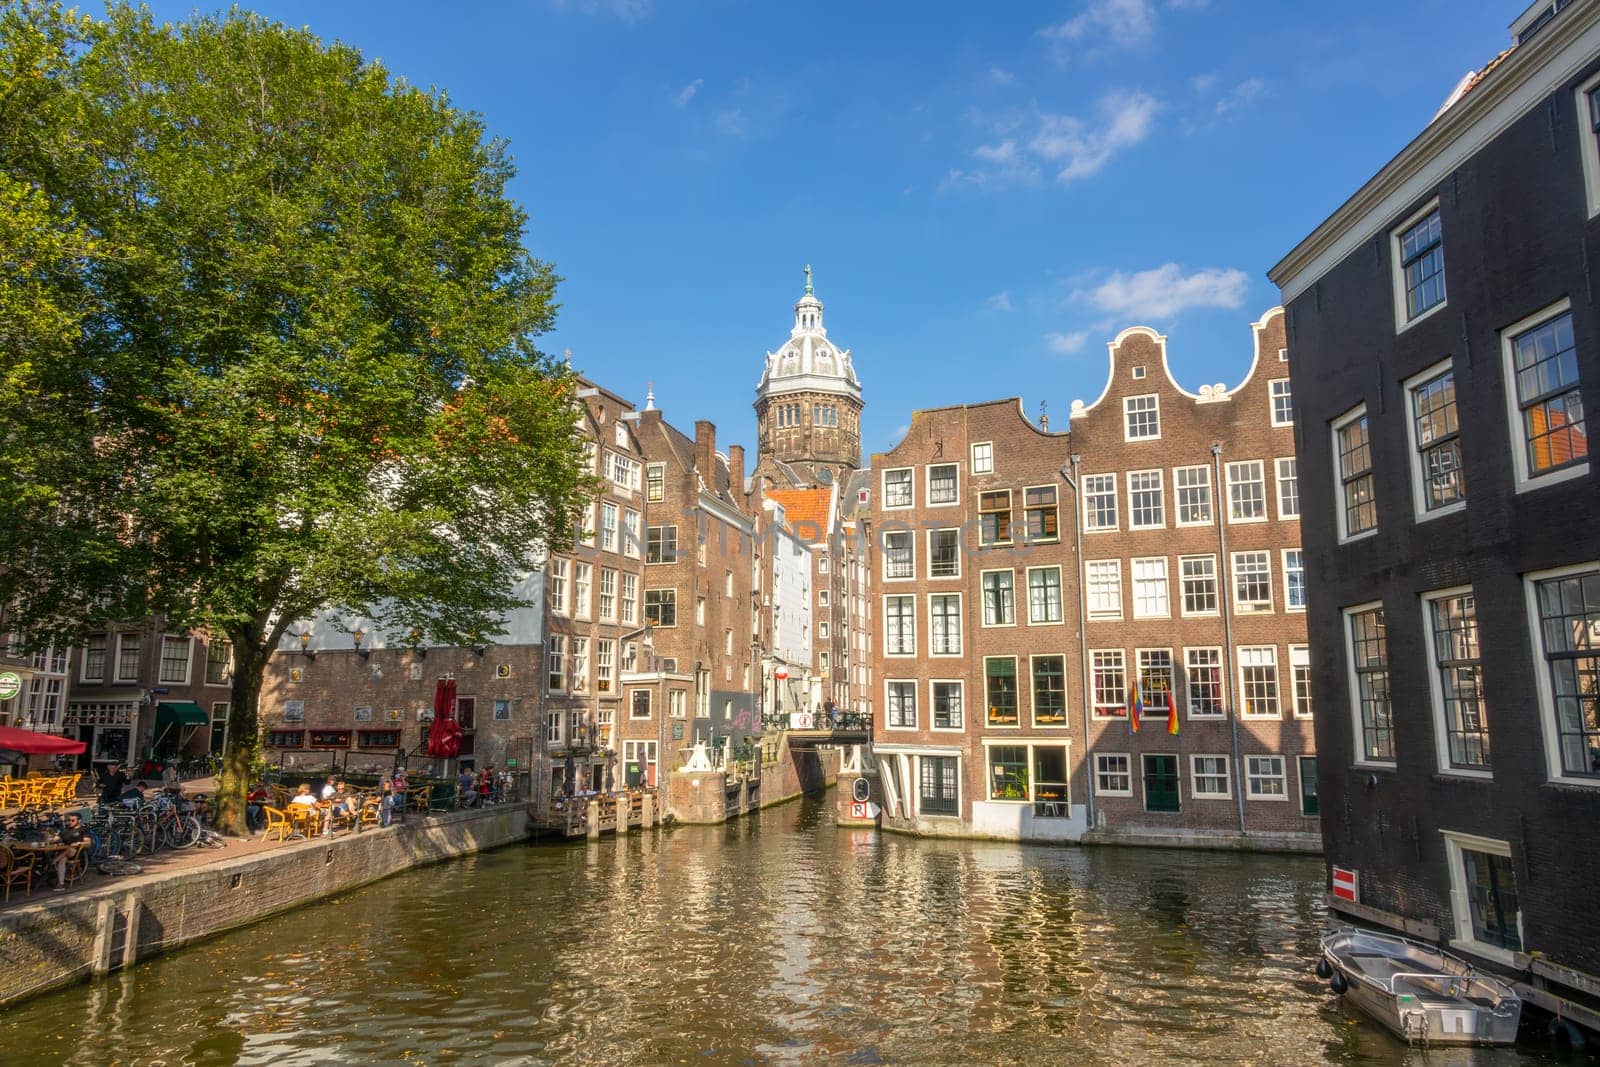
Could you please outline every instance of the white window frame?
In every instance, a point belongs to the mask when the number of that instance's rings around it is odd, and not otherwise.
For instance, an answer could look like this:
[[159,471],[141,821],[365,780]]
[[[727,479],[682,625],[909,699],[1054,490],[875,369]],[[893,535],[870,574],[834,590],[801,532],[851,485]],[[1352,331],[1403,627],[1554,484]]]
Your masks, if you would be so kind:
[[[1083,476],[1085,504],[1082,508],[1084,533],[1117,531],[1120,527],[1120,501],[1117,494],[1118,486],[1118,475],[1114,472],[1100,474],[1088,474]],[[1091,493],[1087,486],[1090,479],[1109,479],[1109,495],[1103,490],[1092,495],[1109,496],[1113,505],[1113,523],[1105,526],[1093,526],[1089,525],[1093,510],[1088,504]]]
[[[1456,501],[1433,510],[1427,509],[1426,476],[1421,463],[1420,443],[1417,438],[1414,393],[1416,389],[1453,369],[1453,359],[1447,358],[1404,380],[1402,386],[1404,405],[1403,417],[1405,422],[1414,520],[1420,523],[1464,510],[1466,506],[1465,494]],[[1458,421],[1461,407],[1457,399]],[[1459,445],[1461,435],[1458,430],[1457,440]]]
[[[930,528],[926,533],[926,553],[928,581],[947,581],[962,578],[963,537],[961,527]],[[941,533],[954,533],[956,537],[955,570],[953,574],[933,575],[934,557],[934,536]],[[823,556],[821,560],[824,572],[827,557]]]
[[[912,582],[916,580],[916,536],[913,530],[898,523],[882,531],[880,548],[882,555],[880,573],[884,582]],[[890,537],[904,538],[904,544],[909,554],[908,564],[904,573],[896,575],[890,573]]]
[[[1174,522],[1177,527],[1190,527],[1211,526],[1215,520],[1215,496],[1211,482],[1212,468],[1207,465],[1195,465],[1174,468]],[[1192,491],[1202,488],[1202,485],[1182,486],[1180,472],[1199,471],[1203,473],[1203,486],[1205,493],[1205,517],[1200,519],[1184,519],[1182,495],[1185,491]]]
[[[1301,515],[1299,490],[1297,456],[1274,458],[1274,482],[1278,521],[1298,521]],[[1285,496],[1284,489],[1286,482],[1294,484],[1294,510],[1285,509]],[[1293,472],[1292,476],[1285,478],[1286,465],[1289,470]]]
[[[588,621],[592,618],[593,576],[593,565],[583,561],[573,561],[573,607],[572,616],[575,620]],[[583,595],[578,594],[581,585]],[[580,574],[583,578],[580,584]]]
[[[1045,730],[1062,730],[1071,728],[1071,687],[1069,683],[1069,672],[1070,664],[1066,655],[1054,652],[1033,653],[1028,656],[1028,691],[1030,708],[1030,721],[1034,729]],[[1038,721],[1038,706],[1036,698],[1035,663],[1039,658],[1052,658],[1061,660],[1062,665],[1063,703],[1064,721],[1060,723],[1042,723]]]
[[[1029,627],[1064,625],[1066,616],[1065,609],[1065,590],[1063,568],[1059,565],[1038,566],[1025,568],[1025,577],[1028,600],[1027,618]],[[1058,619],[1034,619],[1032,594],[1033,584],[1031,579],[1034,572],[1047,572],[1055,571],[1057,580],[1055,587],[1056,594]]]
[[[180,635],[162,634],[159,639],[156,669],[157,685],[187,687],[190,683],[193,671],[194,647],[194,639],[192,635]],[[182,641],[185,645],[183,675],[181,679],[167,679],[161,676],[166,658],[166,646],[168,641]]]
[[1582,166],[1585,183],[1588,217],[1592,218],[1600,214],[1600,138],[1594,130],[1590,115],[1589,94],[1600,88],[1600,73],[1578,86],[1575,91],[1577,123],[1580,133]]
[[[1119,620],[1123,618],[1123,598],[1121,560],[1117,559],[1088,560],[1085,565],[1085,589],[1087,618],[1091,621],[1112,620]],[[1115,574],[1116,608],[1114,613],[1103,609],[1097,610],[1093,607],[1095,590],[1099,584],[1093,578],[1092,570],[1097,566],[1107,568]]]
[[[1285,756],[1275,753],[1246,753],[1242,755],[1245,765],[1244,769],[1245,795],[1247,800],[1274,802],[1289,802],[1288,787],[1287,763]],[[1277,760],[1278,774],[1251,774],[1251,760]],[[1275,779],[1282,785],[1282,791],[1277,794],[1256,792],[1254,779],[1270,780]]]
[[[1269,416],[1271,427],[1293,427],[1293,404],[1291,378],[1285,378],[1268,379],[1269,405]],[[1290,417],[1286,420],[1279,418],[1278,402],[1280,398],[1279,386],[1282,386],[1290,405]]]
[[[1126,722],[1128,718],[1127,707],[1129,662],[1126,650],[1122,648],[1108,648],[1092,648],[1088,650],[1089,660],[1088,669],[1090,676],[1088,686],[1091,703],[1091,720],[1103,722]],[[1095,658],[1097,654],[1115,655],[1120,657],[1120,668],[1122,676],[1122,684],[1118,693],[1119,703],[1113,704],[1100,704],[1097,699],[1097,692],[1095,684]],[[1124,714],[1118,715],[1100,711],[1101,707],[1108,708],[1121,708]]]
[[637,510],[628,507],[623,513],[622,548],[623,554],[630,558],[641,559],[643,552],[643,515]]
[[1353,766],[1393,769],[1397,766],[1397,759],[1376,759],[1368,757],[1366,753],[1360,685],[1354,653],[1353,617],[1376,609],[1385,611],[1385,670],[1390,676],[1390,691],[1389,704],[1391,737],[1394,731],[1393,662],[1387,639],[1388,619],[1383,601],[1377,600],[1349,606],[1341,609],[1341,622],[1345,654],[1347,706],[1353,730]]
[[[600,567],[597,587],[598,609],[597,607],[598,620],[603,623],[616,623],[618,615],[618,573],[614,568]],[[607,592],[607,577],[610,577],[610,592]]]
[[[1179,557],[1178,581],[1178,596],[1180,615],[1186,618],[1211,618],[1219,615],[1221,599],[1217,558],[1215,554],[1193,554]],[[1190,560],[1209,560],[1211,565],[1210,579],[1213,587],[1212,592],[1214,607],[1208,611],[1190,611],[1187,606],[1185,583],[1187,580],[1183,572],[1184,563]]]
[[[1106,797],[1121,797],[1132,798],[1134,794],[1133,787],[1133,773],[1132,752],[1115,752],[1103,753],[1097,752],[1095,756],[1094,775],[1094,795]],[[1125,776],[1129,787],[1124,790],[1115,790],[1104,787],[1101,782],[1101,774],[1112,774]],[[1121,771],[1103,769],[1102,760],[1119,759],[1124,761],[1124,767]]]
[[[1230,595],[1235,613],[1241,615],[1263,615],[1270,614],[1274,611],[1273,582],[1271,575],[1271,550],[1252,550],[1234,551],[1230,553]],[[1239,596],[1239,565],[1240,557],[1264,557],[1266,564],[1266,582],[1267,597],[1264,603],[1255,601],[1240,601]]]
[[[994,470],[993,441],[988,441],[972,442],[970,449],[970,473],[974,475],[981,475],[992,474]],[[980,465],[980,449],[988,450],[984,453],[982,465]]]
[[[919,728],[918,687],[916,679],[910,678],[884,678],[885,730],[916,732]],[[910,724],[894,725],[892,717],[894,713],[894,705],[890,697],[891,687],[897,685],[908,687],[911,698]]]
[[[957,678],[931,678],[929,682],[929,706],[928,729],[933,732],[948,733],[965,733],[967,720],[966,714],[967,704],[965,699],[964,680]],[[937,703],[934,689],[935,685],[954,685],[959,696],[960,706],[960,726],[938,726],[936,714]]]
[[[1123,427],[1125,443],[1161,440],[1161,418],[1159,393],[1127,395],[1123,399]],[[1135,401],[1151,401],[1153,406],[1147,410],[1155,416],[1155,432],[1151,434],[1141,434],[1135,435],[1130,432],[1133,412],[1132,406]]]
[[[979,586],[980,604],[979,620],[981,628],[1000,628],[1015,627],[1017,623],[1015,568],[981,569]],[[1011,576],[1010,590],[1011,594],[1010,621],[995,622],[991,623],[987,621],[986,607],[987,601],[987,591],[984,579],[988,574],[1005,573]]]
[[[1171,618],[1171,591],[1168,561],[1166,556],[1155,557],[1135,557],[1130,562],[1130,574],[1132,586],[1133,608],[1133,617],[1137,619]],[[1141,610],[1140,581],[1148,582],[1153,579],[1141,579],[1139,572],[1140,565],[1158,563],[1160,571],[1161,598],[1165,602],[1166,610],[1159,612],[1146,612]]]
[[[1220,753],[1198,753],[1190,755],[1190,777],[1191,797],[1195,799],[1226,800],[1232,798],[1231,786],[1232,778],[1229,755]],[[1221,761],[1221,776],[1224,787],[1223,792],[1201,791],[1197,762],[1202,759]],[[1214,773],[1209,773],[1204,777],[1213,778],[1219,777]]]
[[[928,463],[925,468],[925,508],[942,508],[959,506],[961,498],[960,467],[958,462]],[[944,501],[938,501],[934,500],[932,474],[935,468],[948,467],[954,471],[955,477],[955,490],[951,499]]]
[[[1516,493],[1521,493],[1588,476],[1590,468],[1589,460],[1537,475],[1530,472],[1518,392],[1516,387],[1514,339],[1548,320],[1571,311],[1571,298],[1564,298],[1500,330],[1503,387],[1506,399]],[[1586,405],[1585,424],[1586,430],[1596,415],[1589,407],[1600,408],[1600,400]],[[1584,385],[1580,372],[1580,394]]]
[[1523,580],[1526,613],[1529,626],[1531,646],[1535,671],[1541,733],[1544,741],[1548,780],[1593,790],[1600,789],[1600,779],[1566,774],[1561,756],[1559,735],[1555,727],[1555,707],[1537,600],[1537,584],[1542,581],[1591,573],[1600,569],[1600,557],[1580,564],[1525,574]]
[[1291,553],[1299,554],[1300,564],[1299,571],[1301,579],[1302,602],[1305,598],[1307,593],[1305,566],[1305,554],[1303,548],[1298,546],[1281,550],[1280,557],[1284,597],[1284,612],[1294,614],[1304,613],[1306,608],[1304,601],[1298,605],[1294,604],[1291,595],[1289,558]]
[[[1141,530],[1162,529],[1166,528],[1165,513],[1164,470],[1160,468],[1127,471],[1125,480],[1127,489],[1129,522],[1128,526],[1129,530]],[[1142,523],[1138,521],[1138,510],[1135,505],[1135,478],[1154,475],[1155,483],[1154,490],[1158,498],[1158,509],[1160,521],[1152,523]],[[1150,492],[1149,487],[1138,489],[1137,492]]]
[[[977,490],[977,517],[979,546],[983,547],[1011,545],[1016,541],[1015,503],[1016,499],[1011,488],[992,488]],[[1006,537],[987,540],[984,526],[985,516],[989,514],[1002,514],[997,510],[986,510],[983,506],[983,497],[1005,493],[1006,503],[1004,513],[1007,517]]]
[[[1227,522],[1231,525],[1244,525],[1265,522],[1269,517],[1266,484],[1265,464],[1263,460],[1248,460],[1225,461],[1224,472],[1228,510]],[[1253,483],[1259,485],[1261,509],[1259,516],[1236,517],[1234,513],[1234,487]],[[1253,479],[1235,479],[1234,472],[1235,467],[1242,468],[1253,467],[1257,477]]]
[[[961,658],[964,654],[963,632],[964,627],[963,598],[961,592],[931,592],[926,595],[928,618],[928,657],[933,658]],[[939,652],[935,650],[934,603],[937,598],[953,598],[956,604],[954,642],[954,647],[952,651]]]
[[1368,439],[1369,465],[1366,477],[1372,480],[1374,521],[1372,526],[1353,534],[1349,532],[1345,490],[1345,482],[1340,440],[1340,431],[1354,422],[1367,417],[1367,406],[1364,401],[1332,421],[1330,428],[1331,458],[1334,469],[1333,489],[1338,543],[1345,544],[1368,537],[1376,535],[1381,525],[1381,517],[1377,512],[1376,491],[1376,464],[1370,460],[1373,449],[1372,425],[1368,419]]
[[[1440,199],[1436,197],[1389,230],[1389,240],[1391,259],[1391,274],[1396,334],[1401,333],[1449,305],[1447,261],[1441,269],[1445,276],[1445,294],[1443,299],[1414,317],[1408,317],[1408,309],[1403,265],[1402,238],[1405,233],[1432,213],[1440,210]],[[1441,257],[1443,257],[1443,228],[1441,211],[1440,239]]]
[[[112,684],[136,684],[139,680],[139,660],[144,654],[143,634],[130,631],[116,633],[114,645],[115,655],[109,666],[108,678]],[[121,673],[122,659],[122,646],[125,639],[131,637],[139,642],[139,653],[134,662],[134,673],[130,676],[126,676]]]
[[[1433,604],[1437,601],[1475,593],[1471,584],[1429,591],[1421,594],[1421,620],[1427,659],[1431,711],[1433,720],[1438,774],[1446,776],[1485,780],[1493,780],[1493,768],[1478,769],[1453,766],[1450,758],[1449,735],[1433,618]],[[1480,617],[1479,637],[1480,641],[1480,673],[1482,668],[1482,630]]]
[[[1509,842],[1441,828],[1440,832],[1446,847],[1448,868],[1451,886],[1450,898],[1454,937],[1448,940],[1452,946],[1512,967],[1521,966],[1511,950],[1479,941],[1474,936],[1468,887],[1466,883],[1463,850],[1513,858]],[[1519,938],[1526,947],[1526,938],[1523,920],[1523,909],[1519,908],[1518,917]],[[1526,889],[1519,884],[1517,888],[1520,901]]]
[[[887,594],[883,596],[882,614],[884,630],[883,641],[884,656],[890,658],[915,658],[917,651],[917,615],[915,594]],[[891,616],[888,610],[890,600],[904,599],[912,602],[908,616],[911,628],[909,651],[891,651],[891,644],[888,627]]]
[[[1283,716],[1283,679],[1277,646],[1272,644],[1242,645],[1236,648],[1237,676],[1236,680],[1239,717],[1243,720],[1281,720]],[[1245,670],[1257,664],[1246,664],[1245,652],[1270,651],[1277,710],[1269,713],[1249,711],[1248,687],[1245,683]]]
[[[1228,710],[1227,666],[1221,646],[1185,646],[1183,664],[1185,693],[1184,718],[1202,721],[1219,721],[1226,718]],[[1191,679],[1191,673],[1197,666],[1215,670],[1219,689],[1217,710],[1213,712],[1199,712],[1195,710],[1194,697],[1197,690]],[[1208,653],[1214,655],[1215,662],[1200,664],[1192,662],[1192,653]]]
[[600,511],[600,547],[602,551],[614,553],[618,551],[621,519],[621,509],[615,502],[602,501]]
[[[1301,720],[1309,720],[1314,717],[1311,709],[1302,710],[1298,684],[1295,675],[1297,668],[1304,666],[1308,673],[1308,690],[1309,686],[1310,658],[1308,645],[1302,644],[1296,645],[1292,644],[1287,647],[1288,656],[1290,700],[1292,717]],[[1311,699],[1308,691],[1307,700]]]
[[[881,505],[883,510],[908,510],[915,507],[915,467],[901,467],[899,468],[887,468],[882,472],[881,485],[881,490],[883,501]],[[887,491],[890,474],[897,475],[904,474],[906,478],[906,485],[910,499],[905,504],[893,504],[889,502],[890,496]]]

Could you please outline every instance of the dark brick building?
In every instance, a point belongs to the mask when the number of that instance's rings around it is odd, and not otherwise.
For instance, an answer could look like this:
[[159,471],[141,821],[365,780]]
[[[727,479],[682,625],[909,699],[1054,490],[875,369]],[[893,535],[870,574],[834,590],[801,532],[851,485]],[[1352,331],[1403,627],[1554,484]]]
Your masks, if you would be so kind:
[[1600,506],[1584,413],[1600,390],[1600,338],[1593,297],[1592,262],[1600,244],[1600,2],[1534,5],[1513,27],[1515,46],[1460,86],[1428,127],[1271,271],[1288,307],[1288,343],[1297,417],[1323,825],[1328,864],[1359,872],[1359,903],[1333,902],[1344,913],[1446,942],[1458,952],[1526,977],[1525,992],[1549,1008],[1558,989],[1573,997],[1563,1014],[1600,1022],[1600,936],[1584,902],[1600,879],[1600,861],[1589,846],[1600,812]]

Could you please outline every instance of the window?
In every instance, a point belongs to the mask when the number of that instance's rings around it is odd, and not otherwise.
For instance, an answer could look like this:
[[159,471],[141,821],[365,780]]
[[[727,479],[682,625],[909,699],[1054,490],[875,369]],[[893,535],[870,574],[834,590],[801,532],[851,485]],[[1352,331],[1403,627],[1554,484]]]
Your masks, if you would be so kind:
[[704,626],[706,622],[706,598],[702,596],[696,598],[695,609],[695,626]]
[[618,548],[619,522],[619,508],[615,503],[605,502],[601,508],[600,539],[600,548],[605,551],[615,552]]
[[669,717],[677,719],[685,719],[687,700],[685,691],[681,689],[672,689],[669,693]]
[[1364,761],[1393,762],[1395,758],[1392,711],[1387,668],[1386,634],[1383,609],[1380,604],[1346,610],[1348,651],[1350,664],[1352,699],[1357,714],[1358,748]]
[[1162,618],[1170,616],[1167,561],[1166,557],[1140,558],[1132,561],[1132,575],[1135,618]]
[[919,781],[918,810],[920,814],[935,815],[959,815],[959,810],[958,779],[958,757],[921,755],[917,757]]
[[1600,213],[1600,78],[1594,78],[1580,86],[1577,91],[1577,114],[1579,123],[1582,161],[1587,191],[1588,213],[1591,218]]
[[651,691],[647,689],[636,689],[631,690],[629,696],[629,718],[635,720],[645,720],[650,718],[652,713],[651,702]]
[[1276,755],[1246,756],[1246,795],[1248,799],[1283,801],[1287,800],[1285,765],[1284,758]]
[[1309,817],[1316,817],[1320,815],[1320,806],[1318,788],[1317,758],[1313,756],[1301,756],[1297,759],[1302,815]]
[[1280,520],[1298,518],[1300,514],[1298,493],[1297,462],[1295,457],[1282,457],[1275,460],[1278,501],[1278,516]]
[[817,625],[817,636],[821,639],[828,639],[830,630],[828,621],[820,621]]
[[1085,475],[1082,482],[1084,489],[1084,513],[1085,531],[1090,532],[1118,529],[1116,474]]
[[622,549],[625,555],[635,559],[639,558],[641,549],[641,517],[639,512],[628,508],[624,513],[624,523]]
[[1024,495],[1026,537],[1031,542],[1055,541],[1059,538],[1057,496],[1056,486],[1051,485],[1025,488]]
[[963,684],[959,681],[935,681],[931,683],[933,728],[959,730],[964,727],[963,696]]
[[1289,426],[1293,424],[1293,410],[1290,378],[1269,380],[1269,387],[1271,406],[1271,425],[1275,427]]
[[960,531],[956,529],[942,529],[929,531],[929,578],[947,578],[960,576]]
[[930,655],[960,655],[962,650],[961,629],[961,599],[959,594],[932,594],[928,597],[930,620]]
[[1060,623],[1063,619],[1061,571],[1059,566],[1027,569],[1029,593],[1029,621],[1033,624]]
[[989,800],[1026,802],[1030,797],[1030,787],[1028,761],[1028,750],[1025,746],[1009,745],[990,746],[987,751],[989,768]]
[[1430,665],[1435,675],[1432,693],[1437,735],[1445,741],[1441,754],[1441,767],[1485,771],[1491,766],[1485,702],[1483,696],[1475,597],[1470,589],[1432,595],[1424,599],[1430,634]]
[[589,685],[589,638],[574,636],[571,641],[571,689],[576,692],[587,692]]
[[1334,423],[1334,453],[1341,496],[1340,505],[1336,510],[1340,540],[1348,540],[1376,529],[1377,520],[1367,415],[1364,405]]
[[915,596],[885,596],[885,655],[914,655],[916,651],[915,610]]
[[1180,558],[1183,603],[1182,611],[1185,616],[1216,614],[1218,610],[1216,560],[1215,556],[1188,556]]
[[616,593],[617,571],[603,567],[600,571],[599,594],[599,619],[603,622],[615,622],[617,617]]
[[1241,613],[1256,613],[1271,611],[1272,597],[1270,566],[1270,555],[1267,551],[1233,552],[1232,557],[1235,610]]
[[[1538,645],[1544,661],[1539,685],[1547,723],[1546,733],[1554,741],[1553,765],[1558,763],[1561,775],[1584,778],[1600,778],[1600,570],[1590,569],[1551,576],[1533,583],[1538,624]],[[1553,713],[1554,735],[1548,730]]]
[[1153,714],[1164,710],[1169,692],[1173,691],[1173,659],[1170,649],[1143,649],[1137,651],[1138,689],[1145,712]]
[[1191,755],[1192,789],[1195,798],[1226,799],[1231,796],[1229,784],[1228,757],[1220,755]]
[[610,479],[619,487],[628,490],[638,490],[640,482],[640,465],[634,460],[614,452],[609,452],[610,467],[609,472]]
[[678,557],[676,525],[647,526],[646,541],[646,564],[676,562]]
[[1559,471],[1581,472],[1587,470],[1587,430],[1579,384],[1579,366],[1569,302],[1564,301],[1555,308],[1509,328],[1504,335],[1506,374],[1512,381],[1516,410],[1510,414],[1519,431],[1513,443],[1519,486]]
[[205,685],[224,686],[231,684],[232,658],[232,642],[218,638],[208,640],[206,652]]
[[615,691],[615,641],[607,639],[599,639],[596,643],[596,690],[601,693],[610,693]]
[[357,730],[356,735],[358,748],[367,749],[393,749],[399,747],[401,743],[401,732],[397,730]]
[[1289,662],[1291,669],[1293,692],[1293,713],[1296,718],[1311,718],[1313,713],[1310,684],[1310,667],[1308,646],[1291,646],[1289,648]]
[[1409,406],[1408,434],[1412,450],[1412,476],[1417,517],[1423,518],[1457,508],[1464,503],[1464,487],[1453,370],[1447,362],[1442,369],[1436,367],[1406,383]]
[[273,748],[302,748],[306,731],[300,730],[275,730],[267,732],[266,747]]
[[1014,575],[1012,570],[984,571],[981,575],[983,591],[983,622],[984,626],[1015,625],[1014,588]]
[[958,465],[953,463],[932,465],[928,466],[928,502],[930,506],[958,503]]
[[1059,655],[1044,655],[1032,657],[1032,693],[1034,726],[1067,726],[1065,658]]
[[989,657],[984,660],[988,726],[1019,726],[1016,658],[1012,657]]
[[1240,693],[1243,703],[1242,715],[1246,718],[1281,718],[1279,699],[1276,646],[1249,646],[1238,648],[1240,680]]
[[645,494],[647,503],[658,503],[664,501],[664,486],[665,464],[659,463],[653,463],[646,466]]
[[1303,549],[1283,549],[1283,562],[1285,589],[1285,611],[1304,611],[1306,606],[1306,589],[1303,556]]
[[986,545],[1011,542],[1011,494],[1010,490],[981,493],[979,500],[980,524],[980,543]]
[[1122,616],[1121,560],[1097,560],[1086,563],[1088,595],[1088,618],[1093,619],[1116,619]]
[[894,530],[883,533],[884,562],[883,567],[885,580],[911,579],[915,577],[913,540],[914,534],[908,530]]
[[590,564],[574,561],[574,618],[582,620],[590,619],[591,607],[591,580],[592,568]]
[[1442,238],[1439,210],[1436,203],[1395,232],[1394,239],[1399,269],[1397,296],[1402,298],[1398,303],[1397,327],[1402,328],[1434,308],[1443,305],[1446,299]]
[[141,643],[140,635],[132,633],[117,634],[117,655],[115,667],[115,681],[131,683],[138,681],[139,658]]
[[1234,523],[1262,521],[1266,518],[1263,463],[1259,461],[1228,462],[1226,469],[1229,499],[1229,521]]
[[1212,520],[1211,487],[1211,468],[1204,466],[1178,467],[1174,470],[1178,525],[1184,526],[1209,524]]
[[107,650],[107,638],[104,634],[87,637],[83,648],[80,672],[80,680],[84,682],[99,682],[104,681]]
[[621,617],[623,622],[627,624],[637,624],[639,620],[638,611],[638,576],[633,574],[623,573],[621,580]]
[[885,470],[884,475],[884,508],[910,508],[913,503],[913,473],[910,468],[894,470]]
[[1128,489],[1130,509],[1130,529],[1159,528],[1164,526],[1163,473],[1160,469],[1128,472]]
[[565,688],[565,636],[558,634],[548,634],[546,638],[547,689],[557,691]]
[[1130,441],[1145,439],[1156,439],[1160,437],[1159,398],[1154,394],[1124,397],[1125,440]]
[[916,694],[916,681],[887,681],[886,686],[888,727],[898,729],[915,729],[917,725]]
[[676,623],[676,589],[661,589],[651,590],[647,589],[645,595],[645,620],[654,625],[664,627],[673,627]]
[[971,445],[971,468],[973,475],[993,473],[993,447],[991,442],[978,442]]
[[1508,843],[1444,831],[1451,868],[1453,916],[1456,924],[1457,940],[1472,942],[1506,952],[1519,952],[1522,948],[1520,904],[1515,875]]
[[1127,717],[1126,698],[1125,653],[1120,649],[1091,651],[1092,687],[1094,702],[1093,714],[1097,717],[1108,717],[1123,718]]
[[1188,695],[1188,713],[1192,718],[1221,717],[1225,710],[1222,680],[1222,656],[1220,648],[1191,648],[1185,650],[1186,687]]
[[1132,797],[1130,756],[1126,754],[1107,754],[1097,753],[1095,757],[1096,791],[1099,795]]
[[549,590],[549,600],[552,612],[563,614],[568,612],[567,589],[569,562],[563,558],[551,557],[548,563],[547,577]]

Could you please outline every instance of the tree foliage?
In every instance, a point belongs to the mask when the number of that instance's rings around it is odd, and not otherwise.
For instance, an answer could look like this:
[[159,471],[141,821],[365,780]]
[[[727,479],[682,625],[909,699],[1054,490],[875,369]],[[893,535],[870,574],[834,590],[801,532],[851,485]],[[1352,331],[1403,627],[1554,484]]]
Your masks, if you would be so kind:
[[79,18],[53,5],[14,3],[0,9],[0,210],[0,260],[8,274],[0,304],[0,491],[15,520],[0,524],[0,595],[13,606],[14,626],[40,640],[78,633],[102,619],[163,615],[170,629],[197,627],[232,640],[235,664],[227,794],[237,800],[257,731],[256,704],[265,661],[292,621],[332,607],[376,618],[387,632],[450,645],[494,635],[535,546],[563,536],[587,490],[573,433],[574,380],[532,342],[553,323],[556,275],[523,248],[524,214],[505,192],[514,170],[505,146],[439,92],[414,89],[349,47],[242,12],[159,25],[145,10],[112,6],[104,19]]

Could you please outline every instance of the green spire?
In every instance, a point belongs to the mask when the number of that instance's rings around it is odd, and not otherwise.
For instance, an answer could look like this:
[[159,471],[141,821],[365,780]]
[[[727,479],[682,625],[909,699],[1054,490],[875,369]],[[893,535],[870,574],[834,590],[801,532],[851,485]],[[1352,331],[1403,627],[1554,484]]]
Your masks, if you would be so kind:
[[811,266],[807,264],[804,269],[806,278],[805,295],[813,295],[812,270]]

